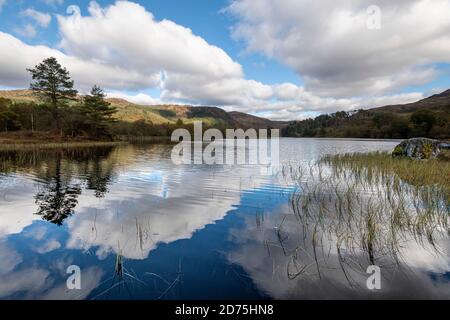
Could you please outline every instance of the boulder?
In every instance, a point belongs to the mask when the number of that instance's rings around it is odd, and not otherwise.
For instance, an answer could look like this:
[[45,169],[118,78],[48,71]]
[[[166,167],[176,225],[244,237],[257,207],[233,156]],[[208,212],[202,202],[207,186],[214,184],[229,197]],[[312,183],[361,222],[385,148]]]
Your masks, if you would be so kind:
[[432,159],[436,158],[439,154],[442,148],[447,148],[449,144],[437,140],[425,138],[411,138],[413,139],[406,140],[397,145],[392,153],[393,157],[408,157],[414,159]]

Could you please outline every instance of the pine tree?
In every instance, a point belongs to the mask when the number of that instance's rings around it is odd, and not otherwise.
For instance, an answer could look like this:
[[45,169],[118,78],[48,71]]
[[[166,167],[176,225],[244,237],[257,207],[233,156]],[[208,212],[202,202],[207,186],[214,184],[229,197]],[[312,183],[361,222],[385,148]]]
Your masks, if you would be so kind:
[[54,57],[52,57],[45,60],[33,69],[26,69],[31,73],[33,81],[30,85],[30,89],[37,93],[45,102],[47,102],[51,113],[57,125],[57,129],[61,129],[60,122],[61,112],[61,108],[64,107],[67,100],[74,100],[77,95],[77,91],[73,88],[75,83],[71,80],[70,75],[66,68],[63,68]]
[[111,137],[110,130],[109,130],[112,123],[116,122],[113,116],[117,111],[116,107],[111,107],[111,104],[105,100],[106,95],[101,88],[95,85],[92,89],[89,95],[85,96],[84,99],[82,109],[88,120],[88,125],[90,126],[95,137],[105,137],[103,136]]

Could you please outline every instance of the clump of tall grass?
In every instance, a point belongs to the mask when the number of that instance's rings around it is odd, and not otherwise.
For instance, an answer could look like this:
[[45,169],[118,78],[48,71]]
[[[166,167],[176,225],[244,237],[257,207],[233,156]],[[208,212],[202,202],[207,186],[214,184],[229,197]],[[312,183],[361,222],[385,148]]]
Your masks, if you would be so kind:
[[[394,159],[387,153],[377,152],[364,154],[349,154],[326,156],[308,168],[296,169],[290,165],[281,171],[286,175],[293,174],[298,183],[297,191],[291,196],[290,204],[302,230],[303,244],[312,247],[312,260],[316,265],[319,276],[325,257],[319,257],[319,251],[325,256],[327,251],[335,251],[339,259],[340,266],[347,278],[347,268],[364,272],[363,265],[399,264],[402,260],[402,249],[412,241],[417,244],[440,253],[438,240],[450,234],[448,222],[450,214],[450,162],[432,160],[424,162],[405,159]],[[296,256],[299,248],[292,251]]]
[[336,175],[342,175],[345,171],[350,169],[353,174],[354,172],[356,178],[370,179],[366,182],[371,183],[374,178],[376,183],[379,180],[385,180],[389,177],[394,178],[395,182],[393,186],[397,188],[401,187],[399,182],[403,181],[418,188],[437,187],[447,193],[447,199],[450,195],[450,162],[438,160],[434,160],[420,161],[407,158],[394,158],[385,152],[374,152],[365,154],[361,153],[336,155],[332,156],[326,156],[321,159],[321,163],[329,165]]

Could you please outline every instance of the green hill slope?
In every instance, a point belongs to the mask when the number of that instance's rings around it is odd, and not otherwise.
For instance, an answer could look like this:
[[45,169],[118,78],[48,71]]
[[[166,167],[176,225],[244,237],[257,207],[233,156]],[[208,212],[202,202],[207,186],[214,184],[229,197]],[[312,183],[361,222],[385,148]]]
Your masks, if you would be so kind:
[[[195,121],[202,121],[207,126],[223,128],[282,128],[287,126],[288,122],[283,122],[273,121],[238,112],[227,112],[217,107],[178,105],[161,105],[145,106],[134,104],[123,99],[112,98],[107,100],[118,109],[116,116],[119,121],[129,122],[144,121],[155,125],[170,124],[175,124],[178,120],[182,120],[184,124],[189,124]],[[12,90],[10,91],[0,91],[0,97],[12,100],[18,102],[39,102],[30,90]]]

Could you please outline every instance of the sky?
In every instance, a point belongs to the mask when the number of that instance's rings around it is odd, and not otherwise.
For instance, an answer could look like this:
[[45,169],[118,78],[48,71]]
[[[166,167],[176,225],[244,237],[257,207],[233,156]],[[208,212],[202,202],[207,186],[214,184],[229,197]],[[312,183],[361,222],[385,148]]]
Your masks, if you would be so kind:
[[123,98],[138,104],[183,104],[216,106],[229,110],[245,112],[275,120],[294,120],[342,110],[364,109],[391,104],[412,102],[450,88],[450,0],[324,0],[312,2],[308,0],[142,0],[125,1],[104,0],[0,0],[0,89],[19,89],[28,87],[31,79],[26,70],[52,55],[68,69],[80,93],[87,93],[94,84],[101,86],[111,97]]

